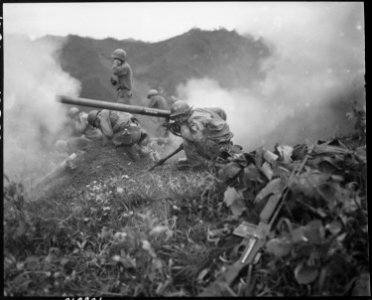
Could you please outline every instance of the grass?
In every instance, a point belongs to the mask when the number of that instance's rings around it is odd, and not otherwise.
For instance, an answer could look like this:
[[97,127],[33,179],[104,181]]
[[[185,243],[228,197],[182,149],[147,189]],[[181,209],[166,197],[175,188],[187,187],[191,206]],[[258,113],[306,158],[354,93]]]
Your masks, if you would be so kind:
[[[199,201],[200,195],[213,184],[214,178],[206,172],[190,173],[175,177],[165,170],[159,174],[146,173],[132,179],[115,176],[101,182],[92,182],[84,191],[68,190],[53,198],[42,198],[31,202],[27,201],[22,193],[21,185],[12,182],[7,186],[13,188],[13,194],[9,193],[5,213],[5,258],[6,263],[5,294],[9,296],[34,295],[60,296],[85,295],[114,295],[119,293],[127,295],[140,296],[175,294],[179,293],[192,294],[192,283],[199,266],[206,256],[206,246],[199,246],[207,225],[199,222],[191,210],[193,205]],[[172,212],[182,211],[181,218]],[[177,281],[170,284],[169,280],[174,277]]]
[[[81,189],[71,186],[57,192],[47,194],[32,201],[21,183],[4,179],[4,296],[11,296],[158,296],[195,296],[218,276],[226,265],[233,263],[238,257],[233,249],[241,240],[230,233],[243,220],[233,215],[223,200],[225,187],[208,171],[176,171],[173,164],[169,163],[153,172],[120,172],[87,184]],[[361,189],[349,199],[360,199],[356,209],[339,208],[327,212],[327,216],[318,229],[323,231],[333,221],[342,219],[343,229],[333,237],[329,235],[317,244],[294,243],[289,254],[284,257],[277,256],[265,248],[262,258],[255,268],[256,284],[252,287],[245,284],[243,278],[234,285],[237,295],[275,296],[344,295],[354,285],[359,274],[365,272],[368,265],[368,250],[367,209],[365,187],[360,184]],[[323,266],[316,280],[308,284],[300,284],[293,270],[303,263]],[[288,208],[301,210],[302,222],[283,213],[293,227],[309,231],[310,222],[318,219],[289,201]],[[279,226],[270,237],[281,241],[288,237],[288,232]],[[360,171],[354,170],[350,177],[365,179]],[[308,206],[316,204],[305,197]]]

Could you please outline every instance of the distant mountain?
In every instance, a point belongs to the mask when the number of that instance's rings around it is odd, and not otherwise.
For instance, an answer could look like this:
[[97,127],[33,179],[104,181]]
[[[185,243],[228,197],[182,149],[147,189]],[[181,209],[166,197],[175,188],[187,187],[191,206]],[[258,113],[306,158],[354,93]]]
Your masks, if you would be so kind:
[[193,29],[183,34],[157,43],[148,43],[131,39],[125,40],[118,40],[111,38],[100,40],[70,35],[66,39],[64,44],[59,53],[62,68],[72,76],[81,81],[82,85],[81,97],[107,100],[111,101],[115,99],[114,91],[109,80],[111,73],[111,64],[110,57],[112,52],[117,48],[123,48],[127,53],[127,59],[134,72],[134,98],[143,98],[149,88],[162,87],[167,94],[173,95],[178,85],[192,78],[199,78],[208,77],[217,81],[222,88],[248,87],[256,81],[264,79],[265,73],[261,69],[261,65],[266,58],[270,56],[270,48],[261,40],[257,40],[249,36],[242,36],[235,32],[223,29],[212,31],[205,31],[197,29]]
[[[127,53],[127,59],[134,72],[134,81],[133,104],[140,105],[147,105],[146,96],[148,89],[162,87],[166,94],[174,95],[179,84],[185,83],[191,79],[208,77],[217,81],[223,89],[244,88],[249,88],[256,83],[265,79],[266,71],[262,66],[273,53],[273,45],[261,39],[256,39],[249,35],[240,35],[236,32],[223,29],[211,31],[205,31],[198,29],[193,29],[183,34],[160,42],[150,43],[131,39],[123,40],[118,40],[111,38],[100,40],[72,35],[64,37],[47,36],[43,38],[63,43],[58,54],[62,68],[73,77],[79,80],[82,84],[81,97],[111,101],[116,101],[115,89],[110,85],[111,67],[111,53],[117,48],[123,48]],[[345,132],[350,131],[350,122],[346,121],[345,113],[351,110],[351,99],[365,100],[362,95],[354,96],[355,90],[351,85],[339,94],[326,107],[318,108],[318,113],[308,109],[297,111],[295,117],[284,120],[266,139],[277,142],[278,137],[290,143],[301,141],[305,138],[314,139],[327,136],[335,132]],[[145,116],[138,116],[141,122],[151,134],[153,125]],[[83,111],[91,109],[82,107]],[[358,92],[364,89],[357,87]]]

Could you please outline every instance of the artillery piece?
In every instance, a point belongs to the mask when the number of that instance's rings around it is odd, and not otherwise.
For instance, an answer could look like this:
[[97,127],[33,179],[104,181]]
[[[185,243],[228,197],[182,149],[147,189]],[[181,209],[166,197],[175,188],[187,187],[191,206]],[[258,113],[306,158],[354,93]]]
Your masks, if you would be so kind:
[[57,101],[66,104],[70,104],[75,105],[92,107],[105,109],[128,112],[129,113],[145,115],[158,117],[169,118],[170,114],[170,110],[155,109],[142,106],[128,105],[124,104],[105,101],[86,98],[66,96],[62,95],[57,96]]

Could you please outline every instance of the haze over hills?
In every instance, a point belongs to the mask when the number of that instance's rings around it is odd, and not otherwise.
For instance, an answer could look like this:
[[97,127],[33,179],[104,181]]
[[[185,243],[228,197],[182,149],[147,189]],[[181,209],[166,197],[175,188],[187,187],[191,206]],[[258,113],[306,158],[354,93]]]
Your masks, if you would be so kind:
[[[191,105],[202,107],[211,106],[219,106],[225,109],[229,117],[229,122],[238,142],[254,147],[262,142],[271,144],[275,142],[290,143],[302,142],[308,139],[313,141],[336,134],[347,133],[352,129],[352,124],[346,120],[345,114],[350,111],[354,100],[365,102],[364,85],[364,76],[358,62],[341,52],[328,57],[322,49],[314,53],[307,49],[292,44],[285,46],[291,49],[300,49],[296,57],[280,57],[271,41],[222,29],[211,31],[193,29],[185,33],[163,41],[151,43],[131,39],[120,40],[109,38],[101,40],[73,35],[65,37],[47,36],[41,39],[63,42],[57,53],[59,62],[63,70],[81,83],[80,97],[113,101],[117,98],[114,89],[110,84],[111,68],[111,54],[115,48],[123,48],[127,53],[127,59],[134,73],[133,105],[147,105],[146,96],[148,89],[161,87],[166,93],[189,101]],[[146,116],[138,116],[142,124],[151,133],[153,125]],[[361,70],[357,72],[342,69],[349,63],[356,66],[353,70]],[[91,108],[81,107],[86,111]],[[327,44],[324,49],[331,46]]]
[[114,49],[123,48],[127,53],[127,59],[134,72],[134,99],[143,98],[149,88],[162,87],[168,95],[174,95],[179,84],[184,84],[191,78],[202,78],[206,77],[217,81],[221,87],[229,89],[239,87],[249,88],[253,83],[264,78],[266,73],[261,68],[264,60],[270,56],[270,49],[262,40],[247,36],[242,36],[233,31],[223,29],[212,31],[204,31],[197,29],[193,29],[183,34],[157,43],[149,43],[133,40],[117,40],[110,38],[99,40],[71,35],[67,36],[59,54],[62,68],[73,77],[81,81],[82,85],[81,96],[95,99],[114,100],[115,94],[109,80],[111,73],[111,63],[110,56]]

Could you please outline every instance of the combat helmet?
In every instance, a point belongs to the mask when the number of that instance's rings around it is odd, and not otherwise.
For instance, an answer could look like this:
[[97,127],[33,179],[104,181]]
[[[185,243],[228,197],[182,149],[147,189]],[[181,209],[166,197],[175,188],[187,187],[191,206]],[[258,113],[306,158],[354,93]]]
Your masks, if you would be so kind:
[[95,126],[95,122],[97,115],[100,112],[97,110],[94,110],[90,111],[87,117],[87,120],[90,125]]
[[160,93],[155,89],[151,89],[148,91],[147,98],[151,98],[149,97],[154,96]]
[[68,112],[68,116],[71,118],[73,118],[79,113],[79,109],[75,107],[71,107]]
[[176,121],[181,121],[188,117],[191,111],[191,108],[188,103],[182,100],[177,100],[176,102],[172,104],[170,111],[170,119],[172,119]]
[[119,49],[114,50],[114,51],[111,56],[111,57],[115,59],[115,58],[120,60],[124,62],[126,59],[126,54],[125,50],[119,48]]

